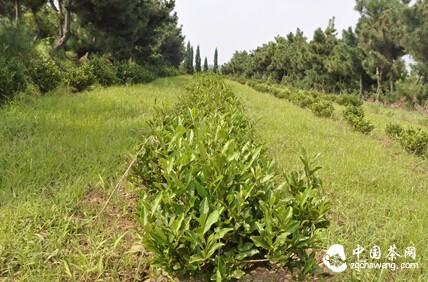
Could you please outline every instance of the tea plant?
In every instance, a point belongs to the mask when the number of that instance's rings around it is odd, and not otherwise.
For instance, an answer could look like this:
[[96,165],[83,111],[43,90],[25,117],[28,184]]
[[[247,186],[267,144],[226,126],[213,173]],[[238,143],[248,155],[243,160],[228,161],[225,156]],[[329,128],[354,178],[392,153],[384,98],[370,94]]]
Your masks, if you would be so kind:
[[391,124],[391,123],[387,125],[385,131],[387,135],[393,139],[398,139],[401,137],[404,130],[403,127],[397,124]]
[[332,116],[334,112],[334,107],[332,103],[327,101],[319,101],[317,102],[316,102],[311,105],[311,109],[312,111],[316,116],[328,118],[332,117]]
[[93,73],[91,65],[88,63],[84,63],[84,64],[78,67],[71,68],[71,69],[67,75],[66,80],[67,85],[71,88],[72,91],[77,92],[84,91],[96,82],[96,78],[94,74]]
[[428,132],[424,131],[421,129],[407,128],[409,129],[404,130],[401,135],[399,139],[401,144],[406,151],[410,153],[412,153],[418,156],[428,157]]
[[144,229],[143,239],[147,250],[153,253],[152,264],[172,274],[197,277],[203,279],[221,280],[240,279],[255,261],[299,268],[303,274],[308,274],[316,267],[314,249],[317,245],[316,235],[319,230],[328,226],[326,215],[330,205],[318,194],[322,183],[316,174],[318,170],[306,157],[302,158],[304,171],[287,173],[284,178],[278,172],[272,160],[267,157],[265,150],[254,141],[252,125],[245,116],[241,105],[229,87],[218,76],[201,76],[188,87],[188,93],[171,113],[162,113],[151,122],[153,132],[141,147],[132,177],[133,182],[144,187],[140,204],[140,216]]
[[119,81],[116,75],[116,70],[114,66],[107,59],[102,57],[96,56],[89,61],[90,67],[91,65],[92,72],[96,78],[96,79],[100,85],[105,86],[110,86],[115,84]]
[[354,129],[355,130],[360,132],[364,134],[368,134],[373,131],[374,127],[374,125],[369,121],[365,119],[365,115],[363,109],[359,107],[353,106],[349,106],[344,110],[343,115],[345,119]]
[[31,62],[31,67],[28,72],[31,79],[34,84],[39,88],[42,93],[45,93],[55,89],[61,82],[61,72],[58,66],[54,62],[54,61],[48,58],[40,57],[38,58],[34,58]]

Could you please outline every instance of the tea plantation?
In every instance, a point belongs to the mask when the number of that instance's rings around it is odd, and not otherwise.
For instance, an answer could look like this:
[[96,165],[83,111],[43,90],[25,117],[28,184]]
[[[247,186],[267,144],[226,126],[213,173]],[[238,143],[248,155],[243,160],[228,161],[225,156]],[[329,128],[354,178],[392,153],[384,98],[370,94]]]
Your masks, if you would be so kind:
[[[265,270],[264,278],[275,282],[275,273],[282,273],[290,279],[324,279],[342,281],[424,281],[428,279],[426,268],[428,261],[428,164],[425,145],[428,118],[420,114],[369,103],[362,104],[350,97],[340,102],[327,97],[281,89],[277,91],[246,82],[242,84],[216,76],[190,77],[162,78],[145,85],[102,87],[76,94],[51,93],[42,97],[19,96],[0,109],[0,281],[126,281],[166,279],[190,279],[226,281],[233,279],[251,280],[256,268]],[[344,273],[332,275],[321,263],[326,249],[333,244],[342,244],[351,260],[356,246],[364,246],[366,255],[374,244],[386,252],[394,243],[401,254],[408,245],[416,247],[418,268],[377,271],[349,269]]]

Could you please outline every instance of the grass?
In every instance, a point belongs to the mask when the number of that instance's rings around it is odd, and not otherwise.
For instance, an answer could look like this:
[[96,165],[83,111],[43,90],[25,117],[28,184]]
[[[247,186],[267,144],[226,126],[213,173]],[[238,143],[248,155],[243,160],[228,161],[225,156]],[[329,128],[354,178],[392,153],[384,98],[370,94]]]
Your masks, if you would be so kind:
[[379,245],[386,255],[389,246],[395,243],[401,251],[408,246],[416,246],[419,269],[394,271],[385,270],[365,271],[349,271],[333,278],[339,280],[388,281],[394,280],[411,281],[428,281],[428,274],[424,268],[428,260],[428,238],[426,234],[428,227],[428,162],[404,152],[399,145],[387,141],[384,131],[384,127],[388,121],[398,121],[403,124],[410,124],[423,117],[405,111],[385,109],[379,106],[364,105],[368,112],[368,117],[377,127],[372,136],[366,136],[351,130],[341,118],[339,106],[336,111],[334,120],[315,117],[311,112],[267,94],[262,94],[235,82],[231,82],[235,90],[246,104],[248,114],[256,121],[256,131],[283,169],[295,169],[300,165],[298,157],[303,147],[311,154],[321,153],[320,164],[323,168],[320,173],[324,183],[324,191],[332,203],[331,226],[323,236],[323,245],[326,249],[331,245],[337,243],[344,244],[348,258],[352,257],[352,250],[359,244],[366,248],[366,256],[373,245]]
[[[127,270],[135,271],[138,263],[132,253],[124,254],[123,246],[122,242],[138,238],[131,238],[132,216],[128,210],[132,200],[132,194],[123,189],[114,196],[102,216],[97,216],[127,165],[132,153],[147,131],[147,121],[155,111],[155,106],[169,107],[183,88],[186,78],[160,79],[147,86],[112,87],[70,96],[55,94],[43,97],[21,97],[0,110],[0,279],[34,281],[92,280],[99,278],[106,280],[131,280],[132,274]],[[136,244],[132,250],[139,250]]]

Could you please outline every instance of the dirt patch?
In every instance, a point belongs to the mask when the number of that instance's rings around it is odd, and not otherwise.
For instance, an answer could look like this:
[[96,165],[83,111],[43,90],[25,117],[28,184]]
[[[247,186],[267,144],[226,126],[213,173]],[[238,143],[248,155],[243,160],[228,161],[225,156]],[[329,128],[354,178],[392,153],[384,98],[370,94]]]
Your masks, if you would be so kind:
[[103,189],[100,187],[94,187],[85,195],[80,207],[79,219],[86,222],[82,231],[80,243],[80,251],[84,253],[87,257],[99,256],[97,259],[103,264],[104,272],[91,275],[85,275],[81,277],[80,281],[96,280],[111,281],[137,281],[142,275],[141,270],[142,250],[140,239],[138,235],[141,231],[135,217],[137,206],[138,198],[137,194],[131,191],[124,186],[122,186],[117,189]]

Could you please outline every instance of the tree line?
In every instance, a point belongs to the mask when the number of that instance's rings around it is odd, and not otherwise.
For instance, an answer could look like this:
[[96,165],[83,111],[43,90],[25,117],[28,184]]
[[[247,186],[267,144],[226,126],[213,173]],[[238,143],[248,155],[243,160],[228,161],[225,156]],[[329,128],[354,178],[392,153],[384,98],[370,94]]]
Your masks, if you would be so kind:
[[[200,46],[198,45],[196,49],[196,55],[194,51],[194,48],[189,41],[186,48],[185,53],[184,60],[182,64],[182,72],[189,74],[204,72],[208,72],[210,69],[208,62],[208,58],[206,56],[202,67],[202,61],[201,57]],[[215,74],[219,72],[218,55],[218,50],[216,47],[214,54],[212,70]]]
[[74,91],[81,91],[96,83],[106,86],[115,84],[148,82],[160,76],[176,75],[185,55],[184,39],[181,26],[178,25],[178,18],[174,10],[175,0],[4,0],[0,0],[0,104],[12,98],[16,93],[27,92],[32,95],[39,95],[63,86]]
[[[428,101],[428,0],[417,0],[414,4],[407,0],[357,0],[355,9],[361,14],[355,29],[351,28],[342,31],[342,37],[338,36],[333,17],[325,29],[318,28],[315,32],[312,39],[308,40],[300,29],[285,36],[277,36],[274,41],[267,43],[250,52],[244,51],[236,52],[230,62],[223,66],[222,72],[226,74],[265,80],[278,83],[287,83],[300,88],[321,90],[327,92],[346,93],[357,93],[361,95],[370,96],[377,100],[394,101],[401,99],[413,105],[417,104],[422,105]],[[414,61],[409,72],[406,67],[405,55],[409,55]]]
[[54,50],[74,51],[77,57],[95,53],[102,54],[108,54],[113,60],[123,60],[131,58],[141,63],[160,64],[178,67],[182,61],[184,54],[184,38],[181,28],[178,24],[178,17],[174,12],[175,0],[164,1],[156,0],[123,0],[119,1],[111,0],[0,0],[0,20],[2,29],[9,28],[11,23],[16,27],[24,28],[32,34],[34,40],[44,40],[49,41]]

